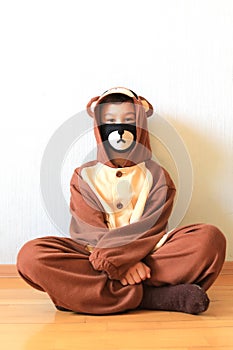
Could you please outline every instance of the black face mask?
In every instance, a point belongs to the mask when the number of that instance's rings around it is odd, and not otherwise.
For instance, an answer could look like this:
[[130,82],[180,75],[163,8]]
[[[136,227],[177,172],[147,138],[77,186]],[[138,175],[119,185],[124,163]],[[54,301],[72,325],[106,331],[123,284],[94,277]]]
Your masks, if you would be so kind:
[[103,141],[105,146],[110,147],[115,151],[120,152],[125,152],[131,149],[135,145],[136,137],[136,124],[127,124],[121,123],[123,124],[101,124],[99,127],[100,132],[102,140]]

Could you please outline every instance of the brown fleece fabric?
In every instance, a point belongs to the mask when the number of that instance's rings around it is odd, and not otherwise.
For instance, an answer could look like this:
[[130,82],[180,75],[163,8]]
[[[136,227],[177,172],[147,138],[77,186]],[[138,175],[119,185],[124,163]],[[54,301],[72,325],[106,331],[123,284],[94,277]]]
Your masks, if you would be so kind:
[[[110,314],[137,308],[141,303],[143,299],[143,284],[123,286],[119,281],[109,278],[106,272],[95,270],[89,261],[90,256],[83,246],[68,238],[54,237],[45,237],[32,240],[24,245],[18,255],[18,271],[27,283],[40,290],[47,292],[55,305],[77,312],[92,314]],[[146,281],[144,285],[158,287],[170,285],[189,284],[197,284],[206,290],[213,284],[221,269],[225,255],[225,239],[221,232],[214,226],[201,224],[184,227],[176,230],[169,237],[167,242],[159,249],[145,258],[145,263],[151,268],[152,274],[151,279]],[[151,308],[146,300],[146,307]],[[155,304],[151,303],[152,310]]]
[[[17,265],[19,273],[25,281],[37,289],[47,292],[54,304],[61,308],[72,310],[76,312],[95,314],[107,314],[120,312],[137,308],[143,300],[147,308],[156,308],[150,293],[145,293],[143,286],[157,288],[182,284],[196,284],[207,290],[215,280],[221,269],[225,256],[225,239],[223,235],[215,226],[199,224],[178,228],[171,233],[163,246],[153,252],[155,246],[167,231],[168,220],[171,213],[175,194],[175,187],[167,171],[151,159],[151,150],[149,136],[147,128],[147,116],[152,115],[153,107],[142,97],[137,97],[134,93],[133,98],[135,107],[137,134],[135,145],[129,152],[120,154],[126,168],[143,162],[154,180],[140,220],[131,224],[110,230],[107,225],[106,213],[95,193],[82,177],[82,169],[98,164],[118,169],[114,161],[108,158],[108,154],[102,142],[99,130],[100,118],[96,106],[92,115],[94,119],[94,129],[97,145],[97,160],[83,165],[75,170],[71,180],[71,197],[70,206],[72,218],[70,228],[71,238],[53,237],[38,238],[27,243],[23,246],[18,255]],[[140,284],[123,286],[120,281],[128,269],[141,260],[151,268],[151,278]],[[90,111],[93,101],[99,103],[103,97],[98,97],[91,100],[86,110]],[[113,187],[111,183],[106,183],[106,190]],[[109,93],[122,91],[120,89],[113,89]],[[144,109],[145,104],[149,106],[149,110]],[[127,95],[133,94],[129,89]]]
[[[111,230],[108,229],[105,220],[105,216],[101,205],[88,186],[82,179],[80,173],[82,168],[76,170],[71,181],[71,209],[72,217],[70,230],[71,236],[77,242],[85,245],[89,244],[95,247],[89,259],[94,269],[100,271],[104,270],[111,279],[120,279],[123,274],[127,271],[129,267],[146,257],[152,250],[165,233],[172,208],[175,191],[174,184],[166,171],[153,161],[147,161],[146,166],[153,175],[153,184],[142,217],[138,222]],[[93,165],[94,162],[84,166]]]

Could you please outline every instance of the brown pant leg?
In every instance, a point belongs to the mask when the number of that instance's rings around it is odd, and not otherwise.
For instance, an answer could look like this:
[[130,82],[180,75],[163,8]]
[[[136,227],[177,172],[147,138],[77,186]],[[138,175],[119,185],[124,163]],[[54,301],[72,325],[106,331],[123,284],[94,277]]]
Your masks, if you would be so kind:
[[85,250],[83,246],[78,244],[69,238],[49,237],[44,237],[33,240],[25,244],[21,249],[18,255],[17,267],[20,274],[29,284],[38,289],[47,292],[54,304],[77,312],[95,314],[106,314],[115,313],[137,308],[141,301],[143,292],[142,285],[129,286],[123,287],[119,281],[110,280],[104,272],[95,271],[89,261],[89,253]]
[[164,245],[145,259],[145,263],[151,268],[152,274],[152,278],[146,281],[146,284],[155,286],[174,285],[185,283],[194,283],[199,285],[206,290],[212,285],[220,272],[225,259],[226,241],[224,235],[215,226],[203,224],[197,224],[179,228],[173,231]]

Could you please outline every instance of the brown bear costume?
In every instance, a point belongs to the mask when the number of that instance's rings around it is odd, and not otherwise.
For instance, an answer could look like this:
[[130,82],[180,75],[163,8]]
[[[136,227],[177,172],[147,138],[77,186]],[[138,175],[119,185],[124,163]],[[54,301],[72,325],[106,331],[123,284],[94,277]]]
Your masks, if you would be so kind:
[[[147,125],[147,117],[154,113],[151,104],[144,98],[125,88],[114,88],[107,91],[102,95],[94,98],[87,104],[87,110],[94,120],[94,130],[97,143],[97,159],[82,165],[74,171],[71,181],[71,194],[70,209],[72,215],[70,229],[71,238],[55,237],[50,236],[35,239],[26,243],[20,250],[17,263],[18,271],[25,281],[35,288],[47,292],[51,299],[58,309],[90,314],[110,314],[138,308],[187,312],[197,314],[206,310],[209,303],[206,291],[213,283],[221,270],[225,257],[226,242],[222,233],[215,226],[204,224],[197,224],[176,228],[171,231],[167,230],[168,220],[171,213],[175,194],[175,187],[167,171],[151,159],[152,155]],[[135,113],[135,123],[130,124],[114,123],[109,126],[101,121],[101,109],[104,103],[116,103],[118,95],[125,96],[127,101],[133,104]],[[121,280],[132,265],[141,261],[150,268],[151,276],[139,283],[122,285]],[[118,165],[117,159],[122,160]]]

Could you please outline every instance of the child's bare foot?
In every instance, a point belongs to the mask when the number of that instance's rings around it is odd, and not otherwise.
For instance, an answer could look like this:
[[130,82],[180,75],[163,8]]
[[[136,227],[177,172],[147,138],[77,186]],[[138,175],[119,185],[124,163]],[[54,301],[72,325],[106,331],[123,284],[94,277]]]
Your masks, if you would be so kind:
[[124,277],[122,277],[120,281],[122,285],[126,286],[127,285],[133,285],[139,283],[151,277],[150,270],[150,269],[147,265],[142,262],[139,262],[137,263],[128,269],[129,270],[125,273]]

